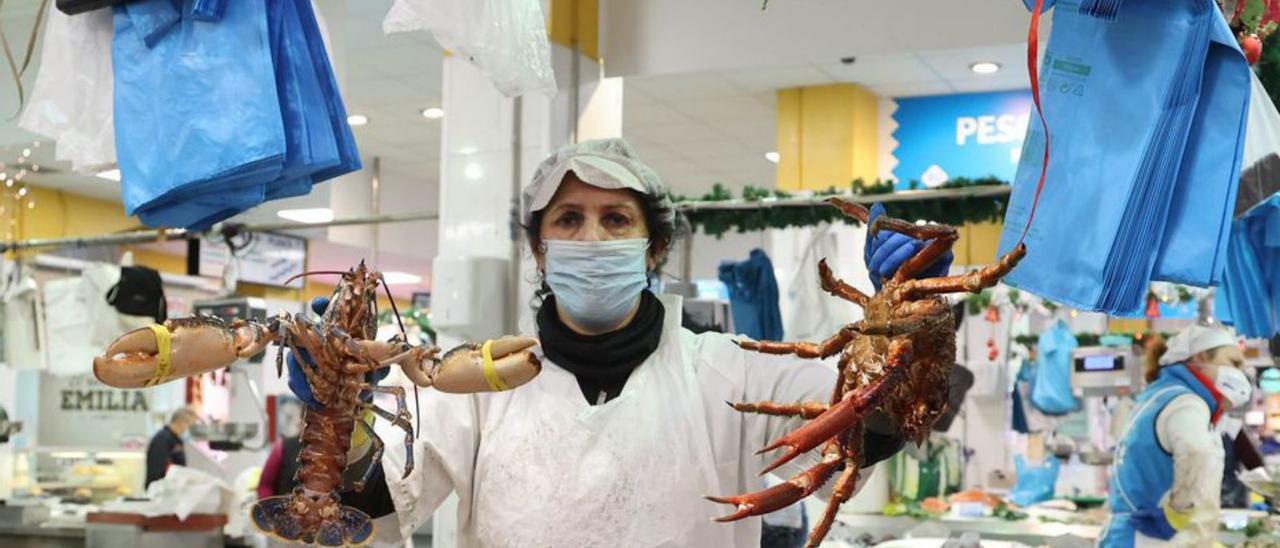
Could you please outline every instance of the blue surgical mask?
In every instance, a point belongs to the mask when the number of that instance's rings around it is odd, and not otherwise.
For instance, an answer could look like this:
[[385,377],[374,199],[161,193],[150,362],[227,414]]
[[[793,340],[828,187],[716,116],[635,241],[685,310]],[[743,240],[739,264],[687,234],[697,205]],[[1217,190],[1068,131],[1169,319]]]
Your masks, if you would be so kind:
[[546,281],[555,296],[557,305],[577,324],[593,332],[602,332],[617,328],[635,306],[641,292],[647,285],[646,273],[647,239],[632,239],[599,241],[545,240]]

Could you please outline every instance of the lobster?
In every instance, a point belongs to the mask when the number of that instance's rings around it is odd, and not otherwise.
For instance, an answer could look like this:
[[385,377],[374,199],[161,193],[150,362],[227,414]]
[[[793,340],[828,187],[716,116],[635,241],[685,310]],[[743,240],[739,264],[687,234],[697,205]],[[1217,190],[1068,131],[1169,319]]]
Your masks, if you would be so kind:
[[[738,341],[739,346],[750,351],[824,359],[839,354],[837,382],[829,402],[778,403],[773,401],[731,403],[739,412],[807,418],[807,423],[767,445],[760,454],[787,447],[786,452],[765,468],[762,475],[821,445],[819,463],[784,482],[758,492],[726,497],[706,497],[713,502],[733,505],[736,511],[716,521],[733,521],[779,510],[814,493],[840,472],[824,514],[811,532],[806,546],[815,548],[825,538],[841,505],[853,495],[862,461],[863,419],[880,408],[904,437],[920,444],[928,435],[935,421],[948,410],[948,377],[955,358],[955,333],[951,309],[940,296],[947,293],[976,292],[995,285],[1026,255],[1025,245],[1020,243],[990,266],[956,276],[916,279],[953,246],[959,236],[955,228],[944,224],[919,225],[881,215],[867,227],[872,236],[885,228],[928,242],[924,248],[901,265],[893,277],[884,281],[880,290],[870,297],[835,276],[824,260],[819,263],[820,287],[833,296],[858,304],[865,312],[865,319],[842,327],[837,333],[820,343],[800,342]],[[837,197],[828,200],[844,214],[866,224],[870,215],[864,207]]]
[[[104,384],[124,388],[151,386],[178,378],[199,375],[255,355],[274,342],[280,350],[276,357],[277,374],[283,374],[283,349],[306,352],[316,367],[300,366],[318,406],[309,406],[304,415],[296,486],[290,494],[259,499],[249,515],[257,528],[282,540],[329,546],[364,544],[373,536],[372,518],[360,510],[340,504],[339,493],[347,466],[347,453],[354,430],[360,427],[372,442],[373,458],[351,487],[359,492],[370,478],[385,448],[368,423],[356,418],[368,411],[405,431],[406,477],[413,471],[413,431],[403,386],[379,386],[365,381],[369,373],[397,364],[413,384],[452,393],[471,393],[512,389],[528,382],[540,372],[541,364],[531,350],[538,342],[528,337],[505,337],[480,345],[462,345],[439,357],[439,348],[409,345],[402,334],[385,341],[375,341],[377,286],[385,284],[381,274],[361,264],[346,272],[310,272],[299,275],[336,274],[341,276],[330,304],[317,324],[302,315],[279,314],[264,322],[240,319],[229,323],[213,317],[180,318],[126,333],[110,345],[105,356],[94,358],[94,373]],[[361,398],[374,392],[394,395],[397,407],[393,414]]]

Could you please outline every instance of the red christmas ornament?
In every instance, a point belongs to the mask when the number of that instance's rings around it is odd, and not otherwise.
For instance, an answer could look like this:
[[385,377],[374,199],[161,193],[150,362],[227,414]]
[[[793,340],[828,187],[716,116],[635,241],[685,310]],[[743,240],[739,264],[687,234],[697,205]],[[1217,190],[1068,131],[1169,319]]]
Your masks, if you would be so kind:
[[1153,318],[1159,317],[1159,303],[1157,299],[1153,296],[1149,296],[1145,313],[1146,317]]
[[1262,54],[1262,40],[1255,34],[1251,34],[1241,39],[1240,44],[1247,61],[1251,65],[1257,64]]
[[1000,317],[999,312],[997,307],[993,306],[988,306],[985,317],[986,321],[993,323],[1000,322]]

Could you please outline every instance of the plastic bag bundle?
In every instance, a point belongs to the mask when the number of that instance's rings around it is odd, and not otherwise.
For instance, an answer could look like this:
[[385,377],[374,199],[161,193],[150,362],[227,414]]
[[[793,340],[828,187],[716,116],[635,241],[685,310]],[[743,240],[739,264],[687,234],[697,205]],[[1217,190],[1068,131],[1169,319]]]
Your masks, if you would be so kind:
[[1235,216],[1239,217],[1253,207],[1280,191],[1280,114],[1256,74],[1250,71],[1252,85],[1239,189],[1235,209]]
[[116,160],[112,103],[112,16],[110,10],[98,10],[72,17],[50,6],[46,18],[40,63],[30,99],[24,108],[18,125],[22,128],[55,141],[55,159],[70,162],[76,172],[92,175],[115,166]]
[[[1039,210],[1027,235],[1028,255],[1005,281],[1043,296],[1081,308],[1121,315],[1141,315],[1150,281],[1159,280],[1204,286],[1219,282],[1230,221],[1235,204],[1249,95],[1249,69],[1225,20],[1212,0],[1086,0],[1057,6],[1053,13],[1053,30],[1040,72],[1042,107],[1050,128],[1050,158]],[[1037,124],[1030,124],[1002,234],[1001,253],[1016,245],[1027,223],[1043,163],[1044,130]]]
[[360,168],[360,161],[310,0],[295,0],[231,2],[227,0],[144,0],[115,8],[114,57],[116,134],[126,214],[137,214],[146,225],[203,228],[269,200],[308,194],[312,185]]
[[1224,278],[1215,295],[1214,312],[1216,318],[1223,323],[1234,326],[1239,334],[1252,338],[1270,338],[1280,333],[1280,195],[1276,195],[1254,208],[1244,217],[1234,221],[1226,253],[1227,261]]
[[444,48],[476,65],[494,84],[499,91],[510,97],[520,96],[530,91],[538,91],[549,97],[556,96],[557,86],[551,65],[550,50],[542,4],[539,0],[395,0],[383,23],[384,33],[430,30],[438,43]]

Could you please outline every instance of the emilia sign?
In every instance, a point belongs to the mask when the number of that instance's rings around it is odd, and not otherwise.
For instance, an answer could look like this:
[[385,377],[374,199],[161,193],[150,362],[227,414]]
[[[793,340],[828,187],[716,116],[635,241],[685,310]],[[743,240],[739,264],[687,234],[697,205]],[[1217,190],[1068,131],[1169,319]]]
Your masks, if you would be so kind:
[[892,135],[897,144],[893,154],[898,162],[892,173],[899,189],[907,189],[913,179],[928,188],[937,187],[951,179],[959,177],[972,178],[994,177],[1011,182],[1015,175],[1033,104],[1028,90],[904,98],[894,99],[897,107],[892,117],[898,125]]
[[137,390],[129,391],[110,389],[94,389],[80,390],[66,389],[61,391],[60,409],[64,411],[103,411],[146,412],[149,408],[144,393]]

